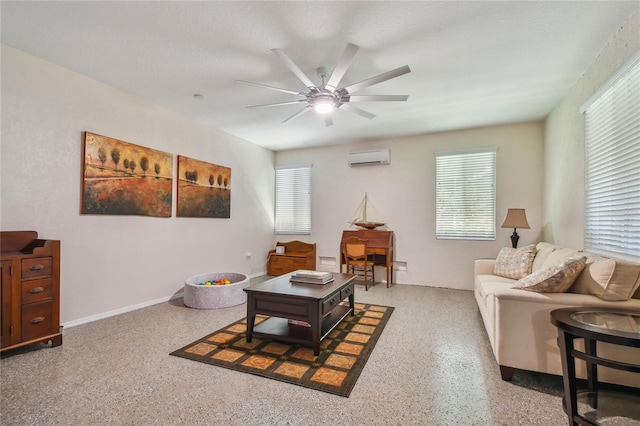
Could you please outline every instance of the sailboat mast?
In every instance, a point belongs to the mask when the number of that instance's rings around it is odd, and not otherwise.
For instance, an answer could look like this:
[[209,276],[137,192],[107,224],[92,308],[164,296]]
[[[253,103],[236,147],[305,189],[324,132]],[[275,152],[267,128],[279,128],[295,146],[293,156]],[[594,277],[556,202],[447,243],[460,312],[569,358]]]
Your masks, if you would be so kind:
[[367,200],[368,196],[366,191],[365,193],[364,204],[364,222],[367,222]]

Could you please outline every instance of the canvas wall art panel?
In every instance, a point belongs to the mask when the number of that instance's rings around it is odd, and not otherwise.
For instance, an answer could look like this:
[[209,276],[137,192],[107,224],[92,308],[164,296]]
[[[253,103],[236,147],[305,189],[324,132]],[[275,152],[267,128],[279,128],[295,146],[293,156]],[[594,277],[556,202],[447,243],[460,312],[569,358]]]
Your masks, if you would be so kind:
[[231,168],[206,162],[178,155],[178,179],[177,202],[177,217],[186,217],[230,218],[231,180]]
[[85,131],[84,140],[83,179],[81,214],[130,215],[139,215],[159,217],[171,217],[172,211],[173,171],[173,155],[168,153],[140,146],[112,138]]

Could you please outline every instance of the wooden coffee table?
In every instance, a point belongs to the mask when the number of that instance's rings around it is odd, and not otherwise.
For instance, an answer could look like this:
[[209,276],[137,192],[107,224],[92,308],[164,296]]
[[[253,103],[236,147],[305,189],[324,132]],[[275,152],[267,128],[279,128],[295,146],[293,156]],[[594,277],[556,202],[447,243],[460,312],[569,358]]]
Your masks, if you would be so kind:
[[[289,280],[293,272],[248,287],[243,290],[248,294],[247,307],[247,342],[251,342],[253,335],[267,337],[291,343],[298,343],[313,346],[315,356],[320,354],[320,341],[328,335],[335,327],[341,321],[349,314],[354,315],[354,288],[355,274],[334,273],[334,281],[323,285],[291,283]],[[256,326],[255,321],[256,314],[263,314],[271,317]],[[310,327],[300,325],[290,324],[289,319],[310,323]],[[339,303],[346,298],[350,299],[348,305]]]

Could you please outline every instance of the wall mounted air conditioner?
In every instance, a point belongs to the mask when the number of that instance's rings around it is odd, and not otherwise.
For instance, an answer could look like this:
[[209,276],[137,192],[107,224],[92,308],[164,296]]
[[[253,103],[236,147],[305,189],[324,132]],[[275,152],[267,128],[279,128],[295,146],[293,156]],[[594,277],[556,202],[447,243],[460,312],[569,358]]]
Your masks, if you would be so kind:
[[352,152],[348,153],[348,158],[349,166],[353,167],[356,166],[381,165],[386,165],[390,164],[390,152],[388,148],[384,148],[382,149],[378,149],[362,151]]

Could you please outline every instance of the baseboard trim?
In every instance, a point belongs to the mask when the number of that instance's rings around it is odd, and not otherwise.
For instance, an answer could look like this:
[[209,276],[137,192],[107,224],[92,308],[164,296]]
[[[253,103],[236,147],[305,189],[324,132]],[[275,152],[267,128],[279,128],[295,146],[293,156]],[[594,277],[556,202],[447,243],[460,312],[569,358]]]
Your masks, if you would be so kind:
[[183,291],[170,296],[140,303],[141,304],[132,305],[98,314],[63,323],[63,328],[69,328],[88,323],[114,316],[140,309],[169,301],[175,299],[183,297]]
[[[183,292],[181,291],[170,296],[165,297],[132,305],[98,314],[66,322],[60,325],[64,328],[70,328],[118,315],[140,309],[162,303],[169,302],[169,301],[183,297]],[[266,275],[266,272],[262,272],[250,275],[249,276],[250,279]]]

